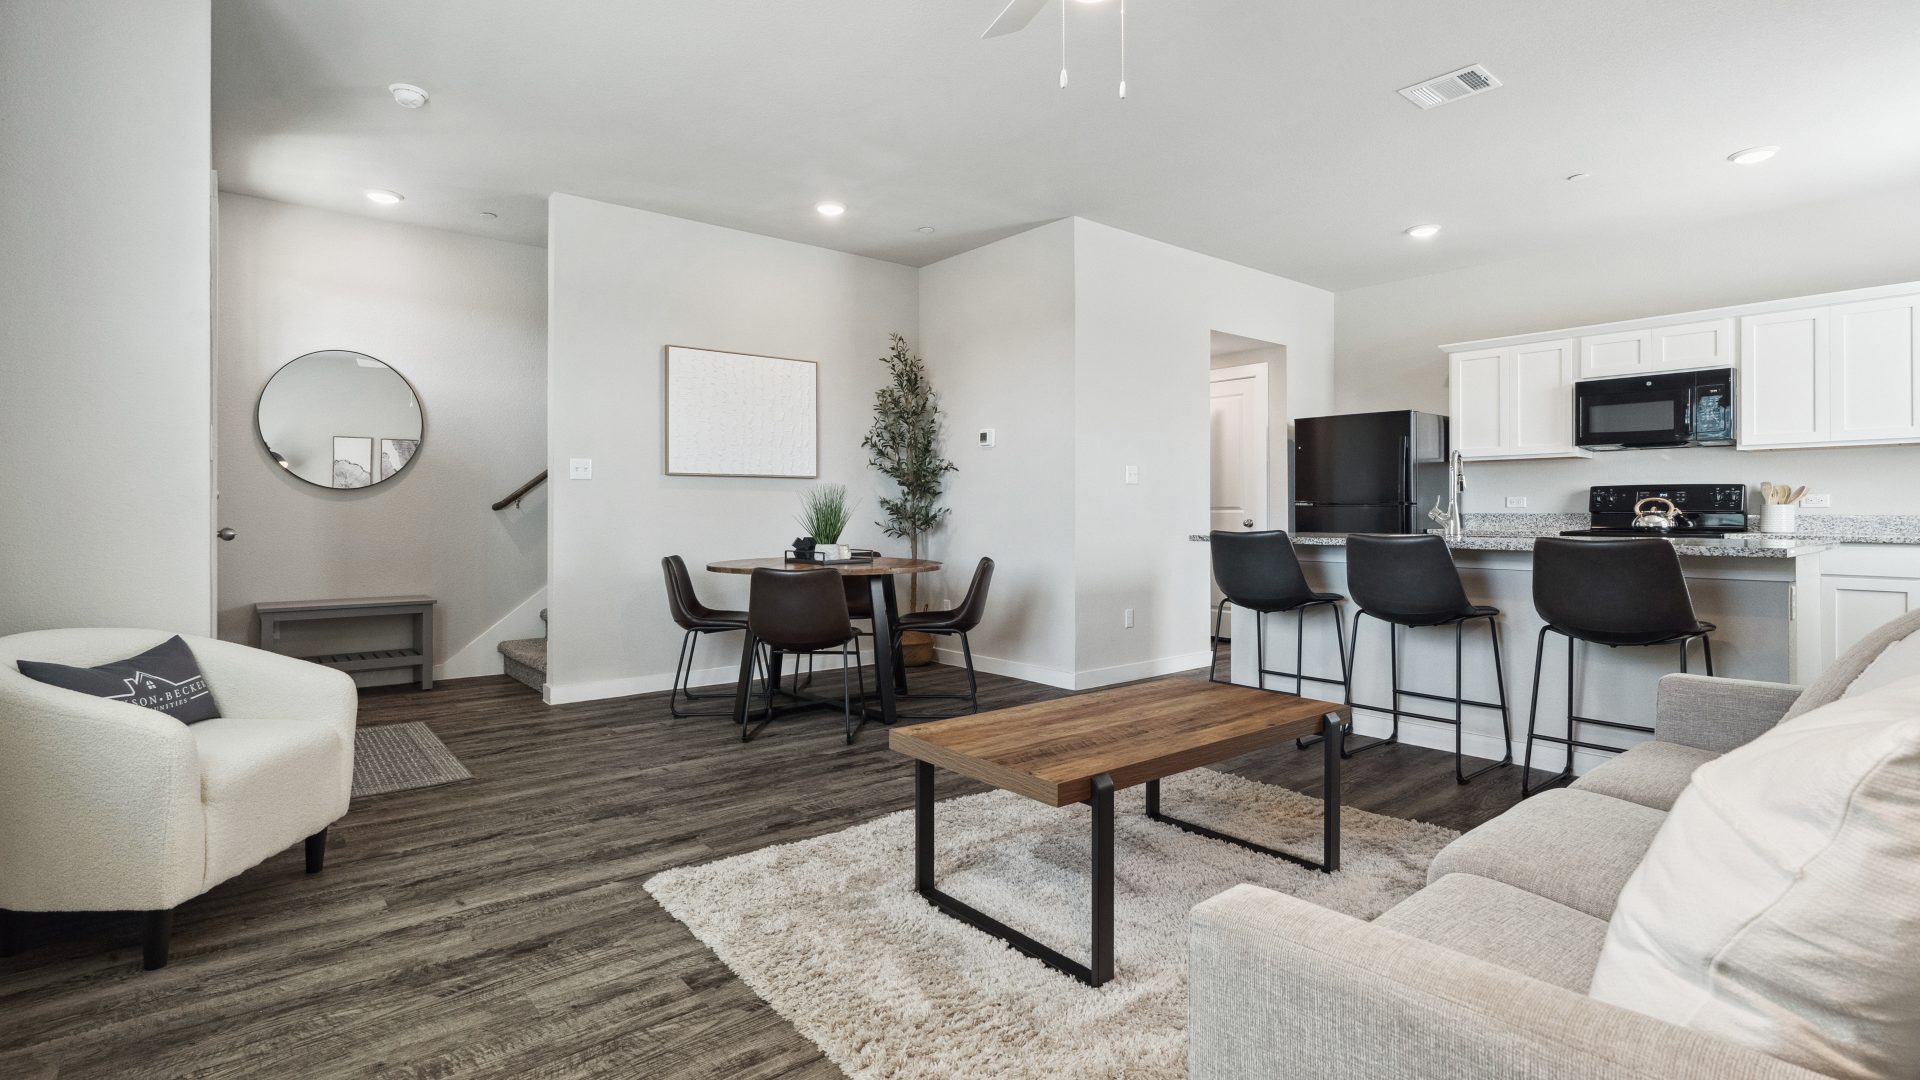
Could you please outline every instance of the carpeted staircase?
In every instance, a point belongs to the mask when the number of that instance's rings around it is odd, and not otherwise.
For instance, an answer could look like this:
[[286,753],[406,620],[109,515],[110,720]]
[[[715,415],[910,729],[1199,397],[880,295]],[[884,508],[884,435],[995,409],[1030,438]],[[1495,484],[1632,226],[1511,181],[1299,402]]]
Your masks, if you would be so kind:
[[[537,691],[542,691],[547,664],[547,641],[543,633],[542,638],[501,641],[497,647],[503,658],[505,674]],[[547,622],[548,614],[544,608],[540,614],[544,626]]]

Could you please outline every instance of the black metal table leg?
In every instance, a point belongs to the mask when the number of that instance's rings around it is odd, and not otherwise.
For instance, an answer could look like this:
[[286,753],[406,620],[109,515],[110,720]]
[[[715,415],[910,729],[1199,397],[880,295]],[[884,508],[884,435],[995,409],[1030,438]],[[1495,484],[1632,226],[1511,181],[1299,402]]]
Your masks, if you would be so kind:
[[1329,874],[1339,869],[1340,847],[1339,807],[1342,756],[1339,745],[1345,723],[1337,713],[1325,716],[1323,745],[1323,858],[1317,862],[1295,854],[1266,846],[1165,814],[1161,809],[1160,780],[1151,780],[1145,786],[1146,815],[1152,820],[1173,826],[1194,834],[1231,844]]
[[1106,773],[1094,778],[1089,803],[1092,809],[1091,894],[1093,922],[1089,965],[1080,963],[934,887],[934,766],[916,761],[915,788],[915,890],[936,909],[1010,945],[1018,951],[1095,988],[1111,980],[1114,972],[1114,784]]
[[[884,608],[889,629],[899,625],[896,585],[893,574],[876,576],[879,587],[878,594],[875,598],[874,609],[877,613]],[[894,649],[891,664],[895,695],[904,696],[909,692],[903,651]],[[884,674],[888,669],[876,660],[876,674]],[[878,619],[876,615],[876,636],[878,633]],[[884,605],[878,602],[883,598]]]
[[[876,688],[879,701],[878,718],[882,724],[892,726],[897,720],[897,696],[904,691],[904,666],[894,644],[894,628],[897,621],[891,575],[873,575],[868,577],[873,615]],[[893,678],[888,677],[889,670],[895,674]]]

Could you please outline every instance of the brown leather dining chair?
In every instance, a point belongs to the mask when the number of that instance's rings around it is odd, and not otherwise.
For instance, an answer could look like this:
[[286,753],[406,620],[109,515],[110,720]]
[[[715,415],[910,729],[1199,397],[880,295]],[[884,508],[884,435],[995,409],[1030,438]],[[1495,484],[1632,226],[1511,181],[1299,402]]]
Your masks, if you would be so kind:
[[983,557],[978,562],[967,591],[960,604],[950,610],[906,613],[901,614],[895,636],[896,643],[901,632],[916,632],[942,636],[957,636],[961,644],[969,690],[966,695],[912,695],[918,699],[966,700],[972,712],[978,713],[977,678],[968,636],[982,621],[995,566],[994,559]]
[[[794,570],[762,568],[752,571],[747,625],[751,647],[763,645],[775,653],[802,655],[838,652],[842,661],[844,718],[846,742],[853,742],[865,710],[864,676],[854,647],[857,637],[850,619],[840,574],[812,569]],[[761,727],[772,721],[775,686],[765,679],[766,711]],[[741,741],[752,739],[751,710],[742,719]],[[853,707],[852,683],[857,677],[860,682],[859,711]]]
[[742,631],[747,629],[748,613],[744,611],[710,608],[699,600],[686,565],[680,556],[670,555],[661,559],[670,614],[676,625],[685,630],[669,696],[670,714],[676,718],[717,715],[734,715],[731,706],[723,710],[682,711],[677,703],[682,696],[689,701],[702,701],[714,696],[709,694],[696,694],[689,687],[699,637],[706,634]]

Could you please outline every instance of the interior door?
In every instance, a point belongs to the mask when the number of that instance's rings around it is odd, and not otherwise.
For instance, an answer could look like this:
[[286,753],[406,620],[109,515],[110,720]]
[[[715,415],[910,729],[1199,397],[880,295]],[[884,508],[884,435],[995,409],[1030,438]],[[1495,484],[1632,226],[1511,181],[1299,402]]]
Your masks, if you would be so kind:
[[[1210,417],[1210,531],[1246,531],[1267,528],[1269,480],[1269,397],[1267,364],[1261,363],[1216,369],[1211,372]],[[1221,595],[1209,576],[1209,625]],[[1229,627],[1223,622],[1221,636],[1230,636]]]

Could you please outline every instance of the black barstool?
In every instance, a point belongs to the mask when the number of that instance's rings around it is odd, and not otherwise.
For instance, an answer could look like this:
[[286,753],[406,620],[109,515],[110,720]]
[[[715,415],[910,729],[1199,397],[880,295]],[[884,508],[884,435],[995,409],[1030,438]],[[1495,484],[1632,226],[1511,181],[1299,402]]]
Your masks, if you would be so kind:
[[912,632],[958,637],[962,647],[969,692],[965,695],[911,695],[915,698],[967,701],[972,712],[978,713],[977,680],[968,636],[982,621],[995,565],[993,559],[984,557],[978,561],[967,591],[959,606],[949,610],[907,613],[900,617],[895,637],[897,643],[899,633]]
[[[1716,627],[1697,618],[1675,548],[1665,539],[1628,537],[1599,539],[1541,538],[1533,548],[1534,604],[1544,623],[1538,639],[1524,767],[1529,771],[1534,739],[1567,746],[1564,770],[1542,785],[1532,785],[1530,771],[1523,772],[1523,797],[1572,780],[1575,748],[1619,753],[1623,748],[1581,741],[1577,735],[1580,723],[1652,735],[1653,727],[1581,716],[1576,713],[1574,673],[1575,642],[1638,647],[1678,644],[1681,649],[1680,671],[1687,672],[1689,647],[1696,638],[1702,643],[1707,675],[1714,674],[1709,635]],[[1568,638],[1567,683],[1567,737],[1536,735],[1540,680],[1546,636],[1550,632]]]
[[[1352,654],[1356,664],[1361,616],[1370,616],[1389,625],[1391,706],[1386,708],[1347,701],[1354,707],[1392,714],[1392,734],[1342,752],[1346,758],[1374,747],[1398,743],[1402,715],[1454,726],[1456,782],[1464,785],[1477,776],[1512,763],[1510,719],[1500,647],[1499,608],[1470,603],[1446,542],[1435,535],[1357,535],[1347,538],[1347,585],[1357,607]],[[1401,688],[1398,642],[1402,628],[1452,626],[1454,639],[1454,693],[1449,696]],[[1464,699],[1463,672],[1464,626],[1478,619],[1486,619],[1492,641],[1497,703]],[[1500,710],[1506,750],[1502,759],[1469,773],[1463,770],[1464,706]],[[1452,718],[1401,709],[1402,696],[1454,703]]]
[[[837,652],[841,655],[846,742],[852,744],[864,713],[864,675],[852,646],[858,640],[849,617],[839,573],[815,569],[793,570],[761,568],[752,571],[748,615],[748,649],[764,645],[774,653],[791,654]],[[771,679],[762,679],[766,692],[766,721],[772,720],[776,687]],[[853,710],[851,686],[854,678],[860,678],[860,712]],[[750,712],[742,716],[741,735],[743,743],[751,738]]]
[[[1297,696],[1306,680],[1348,687],[1348,662],[1341,594],[1316,592],[1308,585],[1288,533],[1280,530],[1252,532],[1213,531],[1209,536],[1213,576],[1224,597],[1217,607],[1209,678],[1216,683],[1221,622],[1228,603],[1256,613],[1256,658],[1257,684],[1264,689],[1266,675],[1295,678]],[[1336,617],[1336,642],[1340,651],[1342,677],[1337,679],[1305,675],[1300,670],[1304,665],[1304,614],[1309,607],[1330,607]],[[1296,672],[1288,672],[1266,669],[1264,658],[1264,625],[1266,614],[1290,611],[1296,614]]]
[[732,716],[732,709],[682,712],[677,705],[678,698],[683,696],[690,701],[706,700],[714,695],[695,694],[686,684],[692,673],[698,637],[702,635],[747,630],[748,612],[709,608],[698,599],[685,563],[678,555],[661,559],[671,617],[685,632],[670,691],[670,714],[676,718],[716,715]]

